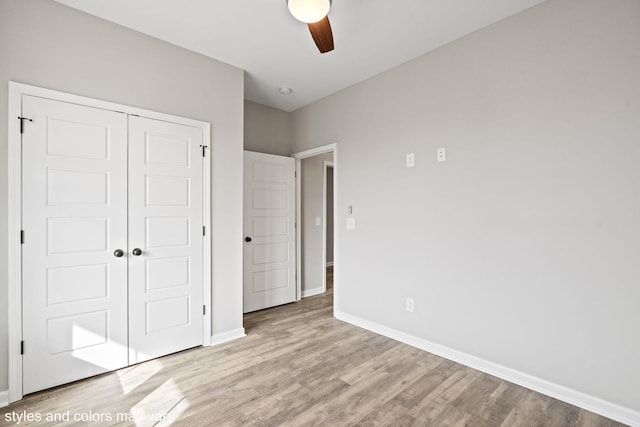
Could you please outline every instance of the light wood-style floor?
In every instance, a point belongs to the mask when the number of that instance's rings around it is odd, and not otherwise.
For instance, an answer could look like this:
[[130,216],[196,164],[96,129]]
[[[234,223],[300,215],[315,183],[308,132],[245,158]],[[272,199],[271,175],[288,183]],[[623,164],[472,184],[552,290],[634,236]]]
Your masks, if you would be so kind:
[[[245,315],[246,338],[215,347],[194,349],[30,396],[0,411],[0,425],[15,425],[4,417],[28,414],[42,417],[42,422],[23,422],[19,425],[159,425],[220,426],[474,426],[615,426],[622,425],[589,412],[337,320],[332,317],[332,289],[330,282],[327,293],[297,303]],[[66,420],[60,423],[44,421],[48,413]],[[104,422],[87,423],[84,419],[100,420]]]

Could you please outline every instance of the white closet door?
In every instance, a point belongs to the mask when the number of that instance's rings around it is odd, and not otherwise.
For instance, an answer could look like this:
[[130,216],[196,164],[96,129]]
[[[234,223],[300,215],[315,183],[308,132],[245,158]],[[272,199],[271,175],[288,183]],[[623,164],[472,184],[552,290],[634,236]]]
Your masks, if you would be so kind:
[[[25,350],[23,358],[23,390],[25,394],[119,368],[127,365],[127,259],[126,255],[127,151],[127,116],[119,113],[33,97],[23,96],[23,115],[34,120],[26,124],[23,136],[23,229],[25,233],[23,253],[23,333]],[[113,255],[119,248],[123,253],[121,258]]]
[[129,283],[130,288],[129,311],[130,362],[131,364],[203,344],[203,266],[202,143],[203,139],[202,130],[198,128],[139,117],[131,116],[129,125]]

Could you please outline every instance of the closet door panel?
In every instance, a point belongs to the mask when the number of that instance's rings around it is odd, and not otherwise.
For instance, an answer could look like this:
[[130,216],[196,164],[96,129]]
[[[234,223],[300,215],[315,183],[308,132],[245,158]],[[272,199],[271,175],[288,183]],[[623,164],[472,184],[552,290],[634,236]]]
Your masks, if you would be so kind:
[[[25,233],[23,249],[23,390],[25,394],[123,367],[128,364],[127,307],[126,206],[127,202],[127,115],[115,112],[29,96],[23,96],[23,115],[32,119],[25,127],[23,138],[23,210],[22,227]],[[117,248],[123,251],[123,257],[113,256]]]
[[202,141],[202,129],[140,117],[132,116],[129,123],[129,264],[129,311],[130,363],[135,363],[203,344],[203,268]]

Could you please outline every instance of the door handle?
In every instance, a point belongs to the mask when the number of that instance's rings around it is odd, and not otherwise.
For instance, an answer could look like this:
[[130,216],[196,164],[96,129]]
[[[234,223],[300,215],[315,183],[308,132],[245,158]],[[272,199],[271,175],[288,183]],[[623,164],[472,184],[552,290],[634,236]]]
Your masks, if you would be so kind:
[[139,248],[134,248],[132,252],[133,255],[136,256],[140,256],[142,254],[142,250]]
[[252,240],[252,238],[248,236],[246,237],[245,238],[245,242],[251,242]]
[[116,249],[113,254],[114,254],[114,256],[119,258],[123,256],[124,254],[123,250],[119,249]]

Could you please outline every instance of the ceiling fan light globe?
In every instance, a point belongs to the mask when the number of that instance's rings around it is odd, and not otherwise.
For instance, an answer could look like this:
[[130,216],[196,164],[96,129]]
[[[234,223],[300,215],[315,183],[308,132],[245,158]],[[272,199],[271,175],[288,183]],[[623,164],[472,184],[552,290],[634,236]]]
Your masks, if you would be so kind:
[[322,19],[328,14],[331,4],[331,0],[287,0],[288,7],[291,14],[298,20],[305,23],[314,23],[319,21]]

